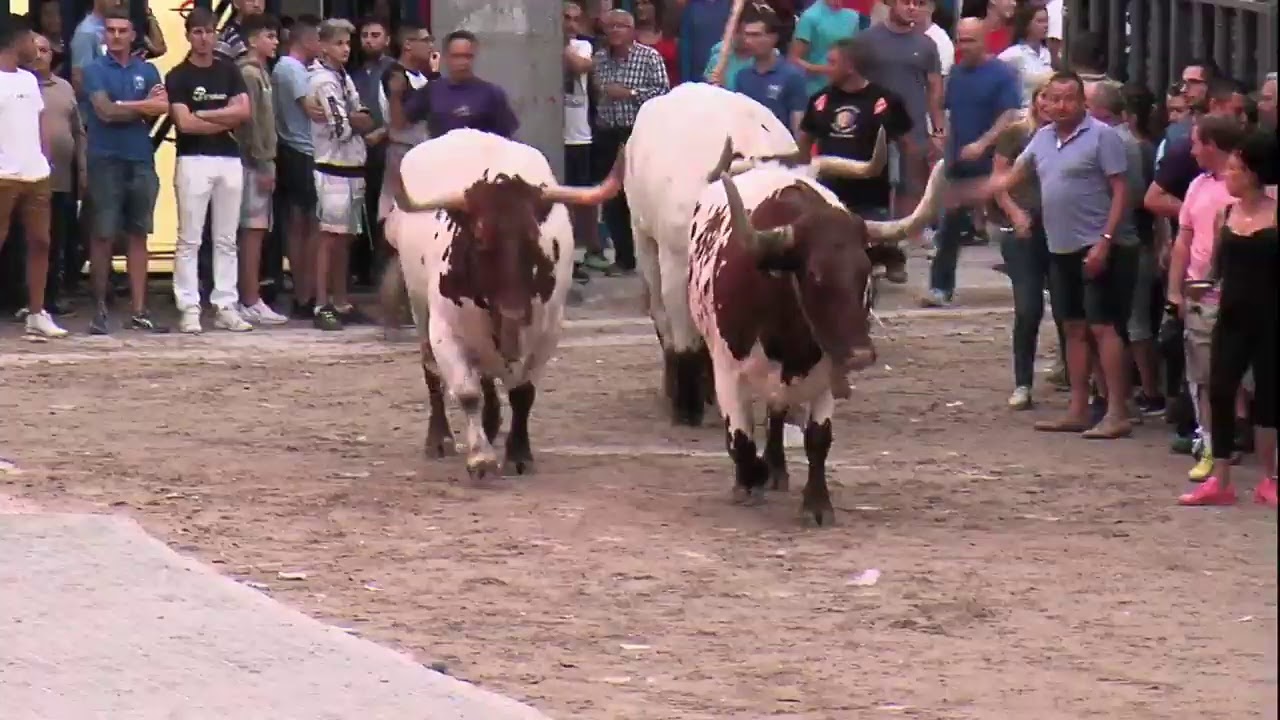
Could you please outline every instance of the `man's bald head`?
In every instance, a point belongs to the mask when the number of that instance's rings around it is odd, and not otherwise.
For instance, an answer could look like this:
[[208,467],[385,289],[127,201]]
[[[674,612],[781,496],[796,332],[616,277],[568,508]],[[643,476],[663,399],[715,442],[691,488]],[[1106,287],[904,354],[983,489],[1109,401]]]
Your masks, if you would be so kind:
[[957,26],[956,35],[956,45],[959,63],[967,65],[975,65],[983,61],[986,57],[986,30],[983,20],[978,18],[968,17],[960,20]]
[[1095,82],[1087,85],[1085,90],[1086,98],[1086,104],[1091,114],[1099,120],[1108,124],[1117,124],[1122,120],[1124,109],[1124,98],[1122,85],[1112,82]]

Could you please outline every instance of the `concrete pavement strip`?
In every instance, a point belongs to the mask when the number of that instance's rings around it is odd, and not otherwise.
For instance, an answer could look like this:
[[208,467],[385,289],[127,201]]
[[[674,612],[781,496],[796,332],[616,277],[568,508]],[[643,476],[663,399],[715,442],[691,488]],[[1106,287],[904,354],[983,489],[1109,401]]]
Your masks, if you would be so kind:
[[35,513],[24,507],[6,515],[0,502],[0,719],[18,720],[550,720],[532,708],[429,669],[406,656],[321,623],[168,548],[132,520],[121,516]]

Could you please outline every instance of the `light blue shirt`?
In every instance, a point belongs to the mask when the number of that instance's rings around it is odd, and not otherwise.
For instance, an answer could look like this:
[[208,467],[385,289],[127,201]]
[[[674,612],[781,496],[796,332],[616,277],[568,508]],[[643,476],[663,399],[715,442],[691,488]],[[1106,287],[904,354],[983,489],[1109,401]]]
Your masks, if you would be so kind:
[[313,143],[311,135],[311,120],[299,105],[298,100],[307,96],[309,89],[309,70],[298,60],[290,56],[283,56],[277,63],[272,73],[273,100],[275,108],[276,125],[279,138],[293,149],[308,155],[313,154]]
[[[82,71],[98,58],[106,55],[105,38],[105,23],[102,17],[90,12],[75,28],[69,48],[71,67]],[[83,92],[77,97],[82,117],[86,117],[91,110],[87,96]]]
[[[829,49],[839,40],[853,37],[860,27],[861,17],[855,10],[831,7],[823,0],[818,0],[801,14],[792,39],[804,41],[809,47],[804,59],[813,65],[826,65]],[[807,89],[811,95],[822,89],[829,81],[825,75],[817,74],[807,74]]]
[[1039,128],[1018,160],[1025,158],[1032,163],[1040,183],[1042,202],[1042,216],[1050,251],[1057,254],[1069,254],[1097,244],[1104,232],[1112,201],[1110,178],[1127,175],[1128,164],[1125,143],[1115,129],[1087,115],[1073,133],[1060,142],[1054,124]]
[[[725,89],[736,91],[736,80],[740,72],[751,65],[753,61],[749,56],[730,53],[723,76]],[[715,68],[718,61],[723,42],[718,42],[711,48],[709,58],[702,75],[703,80],[709,80],[711,75]],[[775,49],[775,55],[779,54]]]

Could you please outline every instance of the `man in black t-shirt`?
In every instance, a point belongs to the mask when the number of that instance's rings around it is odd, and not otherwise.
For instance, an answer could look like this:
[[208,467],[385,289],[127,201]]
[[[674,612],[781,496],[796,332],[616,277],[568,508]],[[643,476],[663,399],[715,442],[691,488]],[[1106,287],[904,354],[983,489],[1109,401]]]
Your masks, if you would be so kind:
[[209,298],[215,310],[215,327],[238,332],[253,329],[242,317],[239,309],[237,237],[243,186],[243,167],[233,130],[251,117],[251,109],[245,84],[239,70],[230,62],[213,54],[217,35],[213,13],[203,8],[194,8],[186,19],[186,34],[192,50],[186,59],[167,74],[165,83],[177,137],[175,183],[179,212],[179,226],[173,282],[176,304],[181,313],[180,331],[190,333],[202,332],[197,260],[206,220],[211,206],[214,290]]
[[[879,131],[883,128],[888,142],[894,142],[912,130],[912,121],[902,100],[892,92],[867,80],[861,71],[868,59],[865,44],[848,39],[839,41],[830,49],[828,60],[831,84],[811,97],[800,125],[799,147],[812,149],[813,154],[828,155],[862,161],[871,160]],[[859,179],[831,178],[821,180],[851,212],[871,221],[891,220],[890,200],[891,192],[889,171],[887,165],[877,177]],[[886,278],[895,283],[907,282],[904,257],[887,264]]]

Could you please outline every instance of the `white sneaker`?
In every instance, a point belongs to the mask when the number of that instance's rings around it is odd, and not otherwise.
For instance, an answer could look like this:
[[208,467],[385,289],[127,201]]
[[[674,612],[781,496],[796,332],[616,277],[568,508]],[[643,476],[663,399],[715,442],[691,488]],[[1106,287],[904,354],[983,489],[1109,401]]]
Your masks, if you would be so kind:
[[27,334],[41,336],[47,338],[62,338],[68,335],[68,331],[57,325],[47,311],[42,311],[38,313],[27,313],[25,320],[25,330]]
[[253,326],[246,321],[234,307],[221,307],[215,309],[215,327],[219,329],[224,329],[233,332],[244,332],[252,330]]
[[182,311],[179,326],[179,331],[183,333],[192,334],[199,334],[203,332],[200,318],[201,312],[199,307],[191,307]]
[[260,299],[257,303],[251,306],[240,305],[239,311],[242,318],[253,325],[280,325],[288,323],[288,318],[276,312],[264,301]]
[[1032,403],[1031,388],[1026,386],[1017,386],[1010,396],[1007,402],[1009,408],[1013,410],[1024,410],[1030,408]]

